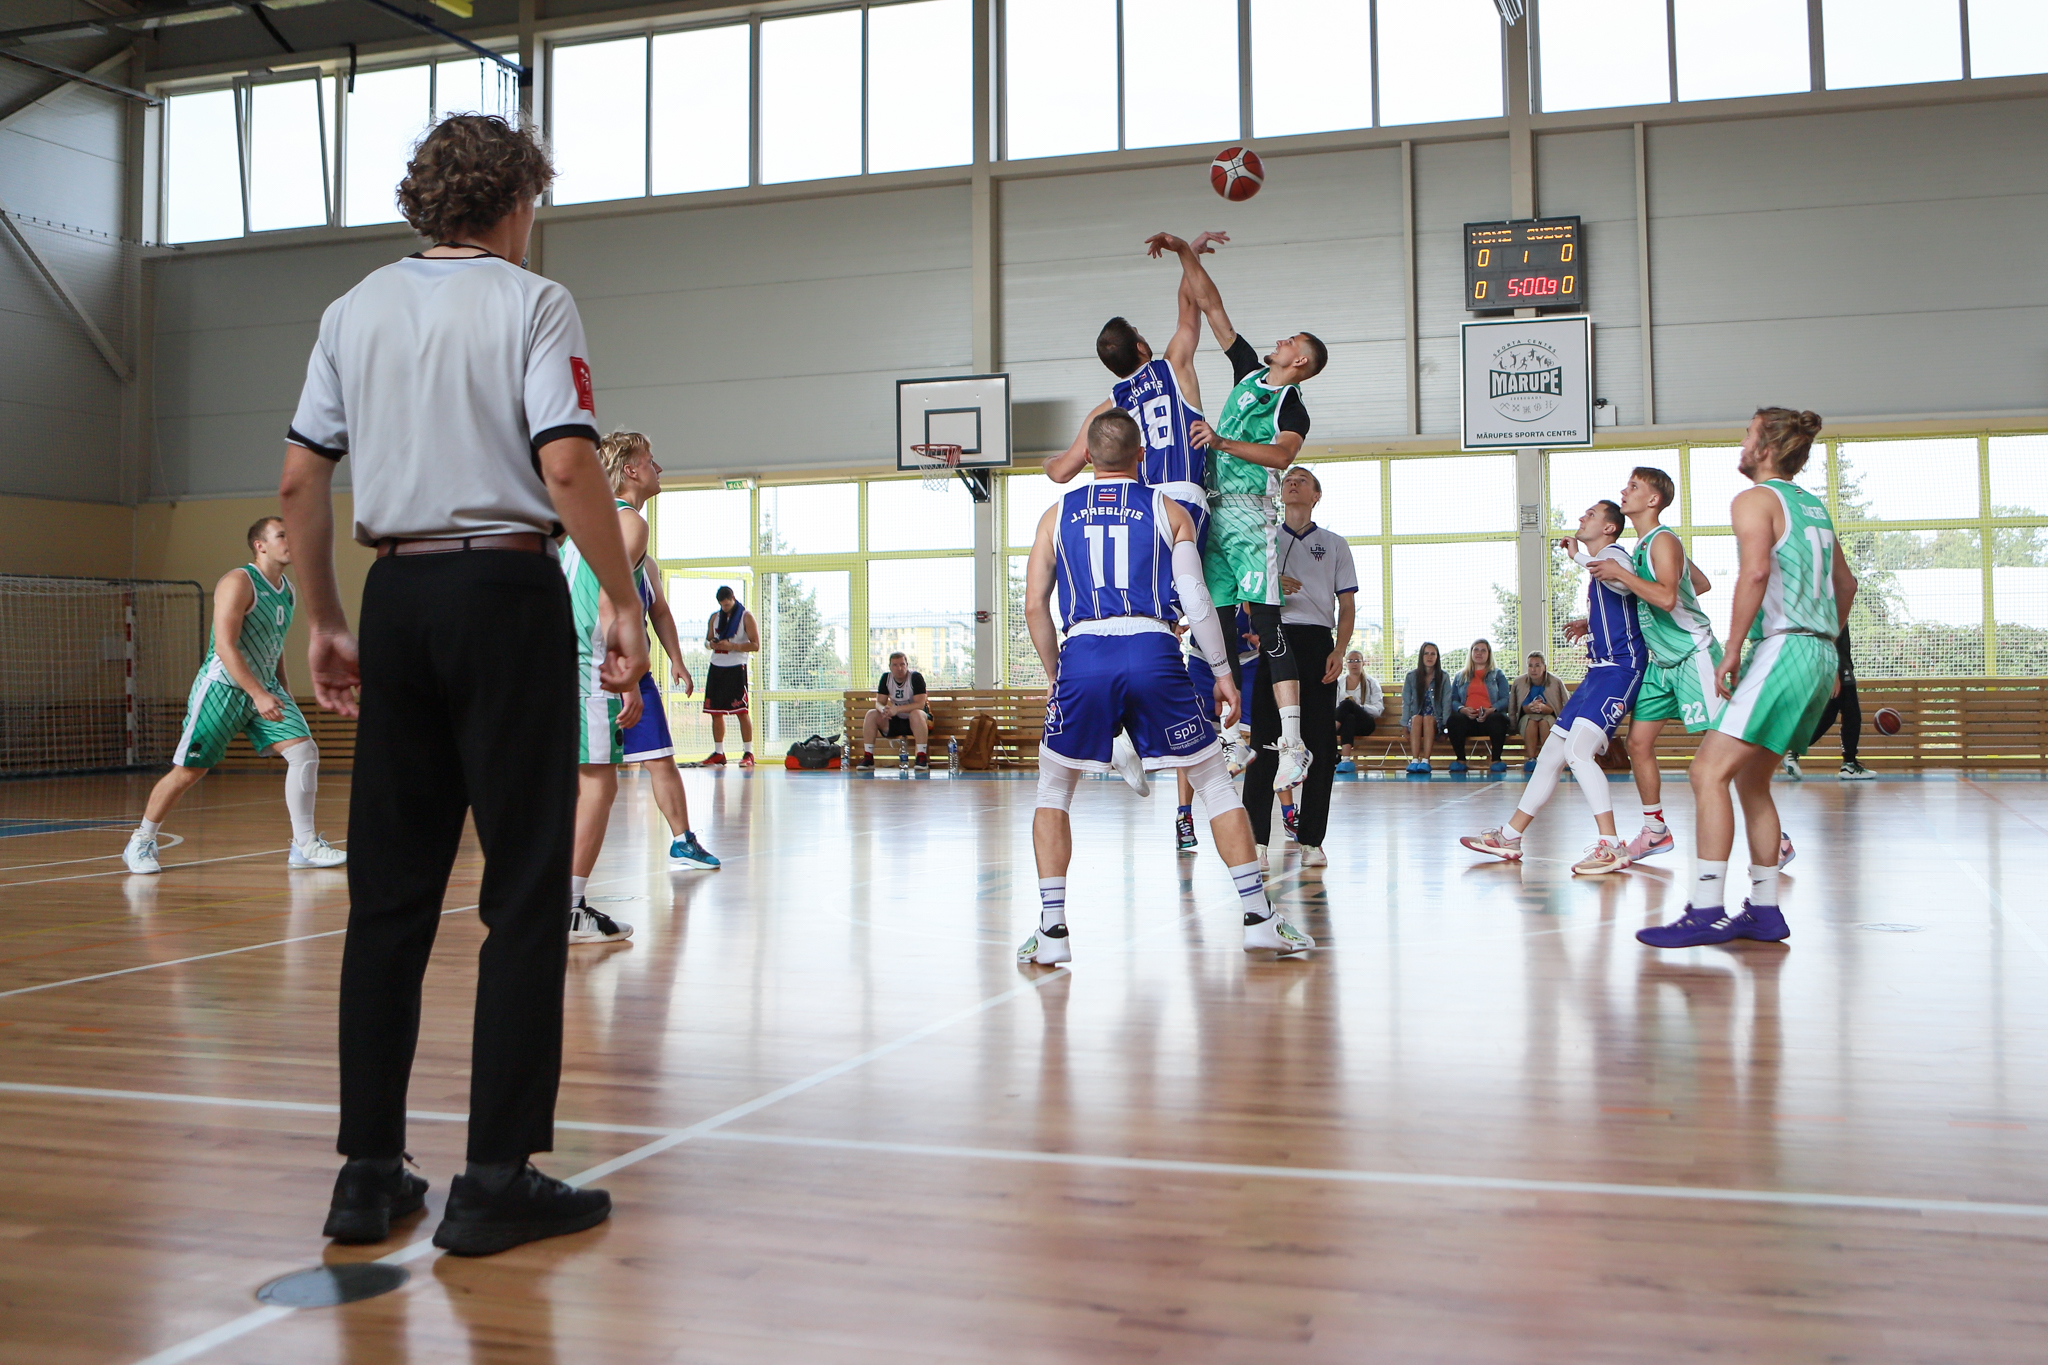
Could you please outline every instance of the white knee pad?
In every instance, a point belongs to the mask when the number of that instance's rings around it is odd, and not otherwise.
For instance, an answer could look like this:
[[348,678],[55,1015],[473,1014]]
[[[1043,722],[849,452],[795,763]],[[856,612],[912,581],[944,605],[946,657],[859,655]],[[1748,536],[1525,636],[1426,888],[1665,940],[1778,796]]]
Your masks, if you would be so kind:
[[287,766],[287,788],[309,793],[317,791],[319,752],[317,743],[309,739],[304,742],[283,749],[280,754]]
[[1233,809],[1242,809],[1242,801],[1236,788],[1230,779],[1225,758],[1220,750],[1211,753],[1186,769],[1192,788],[1201,801],[1208,818],[1213,820]]
[[1054,809],[1064,812],[1068,810],[1082,775],[1081,771],[1042,754],[1040,761],[1036,807]]
[[1608,740],[1605,731],[1594,721],[1581,717],[1575,721],[1567,739],[1569,762],[1595,815],[1611,812],[1612,803],[1605,772],[1599,767],[1598,758],[1607,748]]

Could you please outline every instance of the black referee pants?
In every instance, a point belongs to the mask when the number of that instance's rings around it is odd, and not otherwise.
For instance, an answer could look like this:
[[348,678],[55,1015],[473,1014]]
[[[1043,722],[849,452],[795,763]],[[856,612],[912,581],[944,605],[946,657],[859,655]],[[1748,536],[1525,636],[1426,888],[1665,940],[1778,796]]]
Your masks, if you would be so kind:
[[[1314,758],[1297,801],[1298,838],[1301,845],[1320,847],[1326,834],[1332,785],[1338,754],[1335,716],[1338,683],[1321,681],[1334,647],[1333,632],[1319,625],[1285,624],[1283,628],[1288,652],[1294,656],[1299,674],[1302,739]],[[1278,754],[1267,746],[1278,740],[1281,728],[1268,657],[1262,649],[1253,695],[1249,703],[1255,757],[1247,769],[1243,796],[1256,844],[1270,845],[1274,777],[1277,770]]]
[[576,796],[576,651],[567,585],[555,557],[507,549],[380,558],[367,576],[359,632],[362,685],[350,809],[348,873],[351,905],[341,970],[339,1022],[341,1120],[337,1148],[346,1157],[394,1157],[404,1152],[407,1089],[419,1030],[422,984],[466,814],[472,810],[485,861],[478,910],[489,932],[478,954],[472,1049],[468,1157],[481,1162],[511,1161],[550,1149],[560,1066],[571,847]]

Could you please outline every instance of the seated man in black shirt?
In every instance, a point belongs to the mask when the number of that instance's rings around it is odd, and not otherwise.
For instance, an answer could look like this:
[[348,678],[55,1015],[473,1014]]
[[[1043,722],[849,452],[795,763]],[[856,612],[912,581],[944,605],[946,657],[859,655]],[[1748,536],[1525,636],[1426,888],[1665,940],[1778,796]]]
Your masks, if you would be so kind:
[[915,767],[929,769],[928,736],[930,722],[926,682],[921,673],[911,670],[905,652],[891,653],[888,671],[881,675],[876,688],[877,706],[868,712],[863,723],[863,754],[858,765],[863,768],[874,767],[874,744],[879,732],[896,739],[915,736],[916,744]]

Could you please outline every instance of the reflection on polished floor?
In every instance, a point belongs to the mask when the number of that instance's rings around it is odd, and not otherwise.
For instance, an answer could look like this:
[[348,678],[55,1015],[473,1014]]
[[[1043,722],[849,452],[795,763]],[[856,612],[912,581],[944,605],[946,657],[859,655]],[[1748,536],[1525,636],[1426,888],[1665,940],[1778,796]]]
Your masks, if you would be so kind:
[[[574,951],[555,1175],[597,1170],[618,1211],[600,1230],[466,1263],[424,1249],[462,1147],[476,874],[473,844],[459,863],[436,954],[413,1090],[412,1150],[433,1185],[427,1216],[385,1246],[330,1252],[317,1236],[332,1175],[333,1011],[346,876],[286,870],[277,777],[214,776],[178,811],[160,878],[109,872],[147,781],[109,776],[0,784],[0,1361],[9,1362],[811,1362],[1324,1361],[2041,1361],[2048,1340],[2048,913],[2025,879],[2048,858],[2048,783],[1953,776],[1779,787],[1799,856],[1786,877],[1790,942],[1654,954],[1631,936],[1683,904],[1683,858],[1591,884],[1568,874],[1589,822],[1569,792],[1537,824],[1524,868],[1478,861],[1455,838],[1506,816],[1516,789],[1493,781],[1350,781],[1337,788],[1327,871],[1279,867],[1274,896],[1323,946],[1299,961],[1246,956],[1229,881],[1215,855],[1175,856],[1169,804],[1091,782],[1076,803],[1072,971],[1018,969],[1012,950],[1035,919],[1030,780],[761,773],[686,773],[697,827],[726,870],[670,875],[643,779],[628,778],[592,893],[639,930],[629,946]],[[260,1309],[256,1286],[322,1259],[399,1257],[414,1273],[406,1289],[340,1309]],[[322,789],[328,831],[345,825],[346,779]],[[1666,788],[1683,843],[1691,818],[1678,782]]]

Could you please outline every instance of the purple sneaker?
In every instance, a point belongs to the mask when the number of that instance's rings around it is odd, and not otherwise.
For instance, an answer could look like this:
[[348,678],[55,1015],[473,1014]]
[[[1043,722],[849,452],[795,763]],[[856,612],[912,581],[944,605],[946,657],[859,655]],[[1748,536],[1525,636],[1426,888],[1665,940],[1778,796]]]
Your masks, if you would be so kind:
[[1779,942],[1789,937],[1790,929],[1777,905],[1755,905],[1745,900],[1742,914],[1736,917],[1732,922],[1736,930],[1735,937],[1767,942]]
[[1659,948],[1679,948],[1726,943],[1739,936],[1738,921],[1728,916],[1724,906],[1697,910],[1689,902],[1681,917],[1665,925],[1646,928],[1637,932],[1636,938],[1646,945]]

